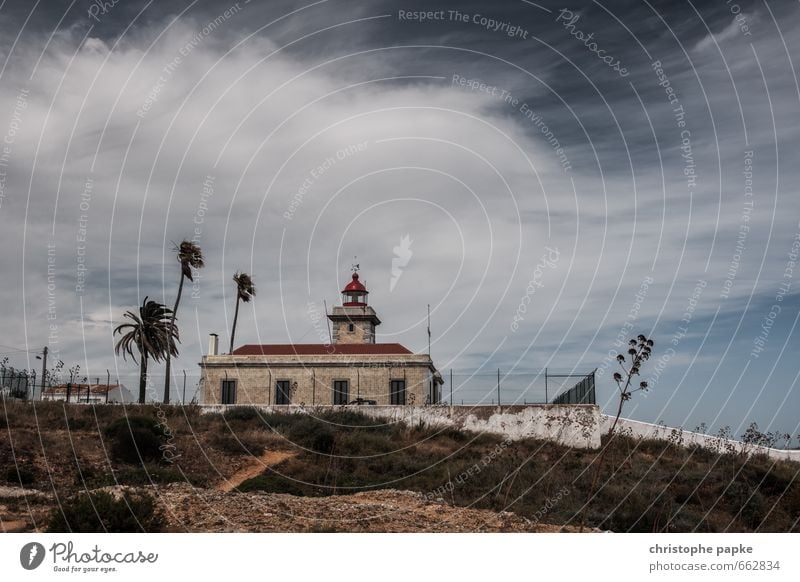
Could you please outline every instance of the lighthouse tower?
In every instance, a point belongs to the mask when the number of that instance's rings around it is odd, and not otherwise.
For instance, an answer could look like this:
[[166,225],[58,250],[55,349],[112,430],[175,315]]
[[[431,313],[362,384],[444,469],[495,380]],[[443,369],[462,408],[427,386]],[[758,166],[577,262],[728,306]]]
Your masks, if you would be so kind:
[[333,344],[375,344],[375,327],[381,323],[374,309],[368,305],[367,300],[368,292],[365,286],[359,281],[358,267],[354,266],[351,280],[342,291],[342,305],[333,307],[333,311],[328,317],[333,324],[332,337]]

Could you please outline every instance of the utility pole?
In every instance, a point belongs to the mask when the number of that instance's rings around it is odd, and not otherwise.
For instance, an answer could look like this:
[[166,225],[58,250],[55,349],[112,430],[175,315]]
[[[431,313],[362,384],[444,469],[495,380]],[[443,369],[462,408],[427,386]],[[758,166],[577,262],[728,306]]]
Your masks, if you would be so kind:
[[182,403],[185,407],[186,386],[186,372],[184,368],[183,373],[183,390]]
[[44,346],[41,358],[42,360],[42,373],[41,380],[42,384],[40,394],[40,398],[44,399],[43,398],[45,387],[45,382],[47,371],[47,363],[48,347]]
[[105,403],[108,404],[110,388],[110,372],[107,368],[107,386],[105,398]]

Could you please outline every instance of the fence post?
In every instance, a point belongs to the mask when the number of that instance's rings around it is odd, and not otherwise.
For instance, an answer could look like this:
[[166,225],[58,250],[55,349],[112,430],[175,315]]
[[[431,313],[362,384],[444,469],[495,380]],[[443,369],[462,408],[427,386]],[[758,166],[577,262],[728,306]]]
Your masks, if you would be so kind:
[[546,367],[545,369],[545,403],[549,403],[548,388],[548,372]]
[[453,404],[453,371],[451,367],[450,374],[450,405],[452,408]]

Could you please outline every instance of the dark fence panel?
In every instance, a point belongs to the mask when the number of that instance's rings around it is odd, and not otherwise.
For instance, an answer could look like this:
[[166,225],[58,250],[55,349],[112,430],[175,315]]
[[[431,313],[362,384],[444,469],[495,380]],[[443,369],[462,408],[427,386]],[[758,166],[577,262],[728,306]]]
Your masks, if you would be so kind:
[[555,397],[552,401],[553,404],[596,404],[595,381],[595,371],[584,377],[571,388]]
[[32,380],[32,378],[27,371],[4,366],[0,368],[0,393],[4,397],[8,397],[22,399],[28,398]]

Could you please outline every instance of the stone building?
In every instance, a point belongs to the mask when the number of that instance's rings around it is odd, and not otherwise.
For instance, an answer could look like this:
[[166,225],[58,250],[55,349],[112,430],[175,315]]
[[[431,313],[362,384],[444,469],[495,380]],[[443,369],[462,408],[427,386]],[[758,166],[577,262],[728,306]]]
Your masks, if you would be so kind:
[[428,354],[415,354],[398,343],[376,343],[376,329],[382,322],[367,301],[368,292],[354,271],[351,280],[342,291],[342,305],[336,306],[328,317],[331,323],[331,344],[284,344],[244,345],[227,354],[218,354],[217,335],[211,334],[209,352],[200,362],[203,402],[207,404],[304,405],[308,406],[357,404],[398,405],[422,405],[440,402],[443,380]]

